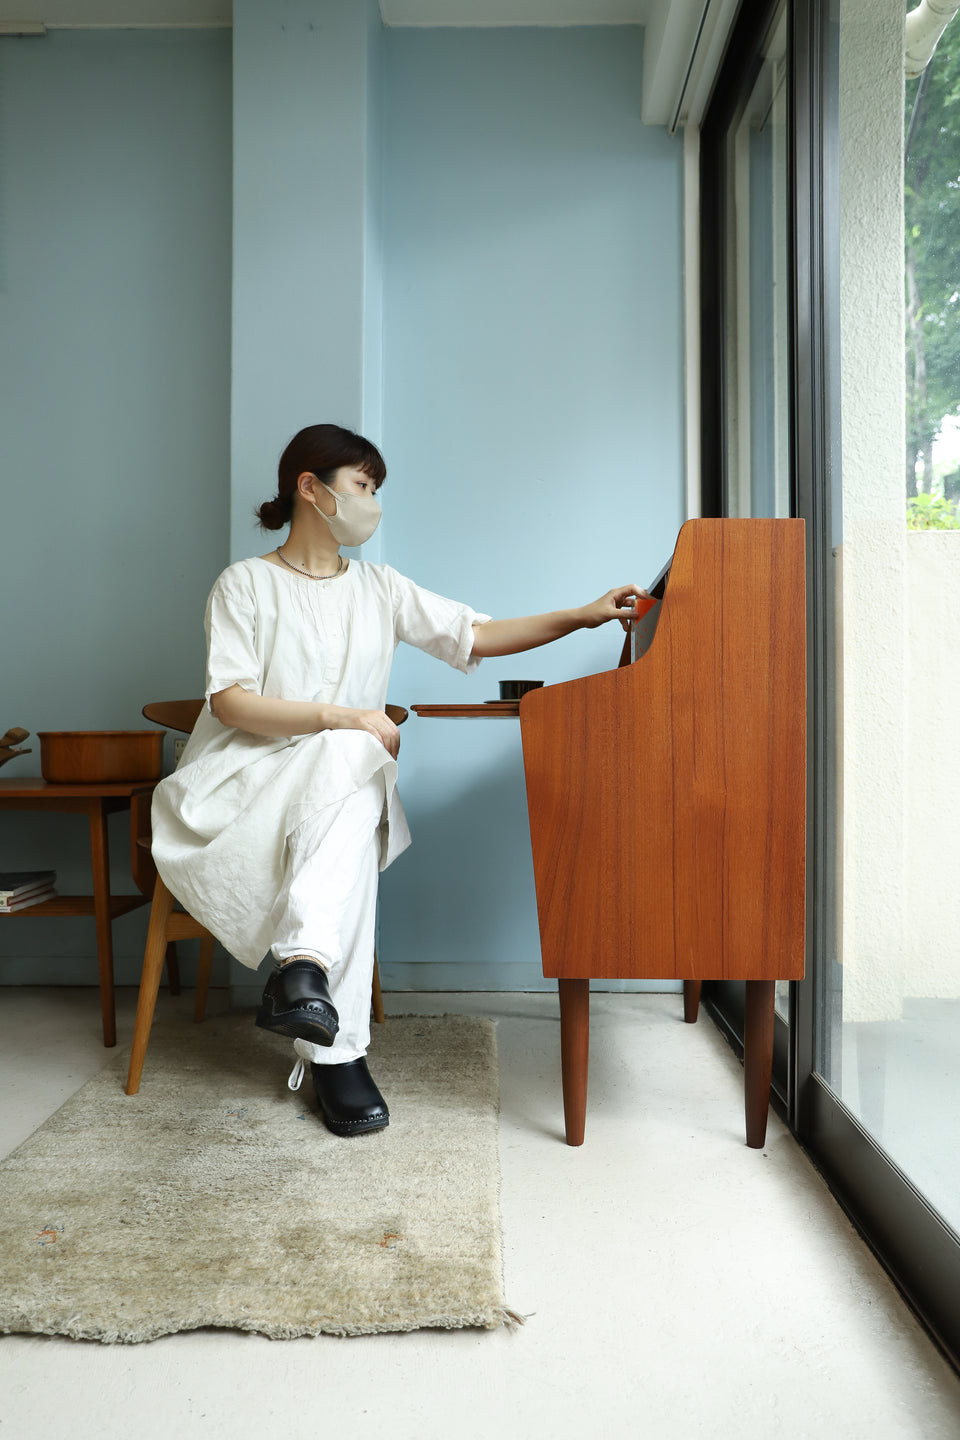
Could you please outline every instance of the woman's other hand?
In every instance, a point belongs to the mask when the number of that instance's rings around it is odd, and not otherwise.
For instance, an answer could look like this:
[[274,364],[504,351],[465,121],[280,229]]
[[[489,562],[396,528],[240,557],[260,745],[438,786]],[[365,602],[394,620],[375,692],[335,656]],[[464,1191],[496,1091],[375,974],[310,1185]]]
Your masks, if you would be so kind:
[[354,729],[363,730],[379,739],[391,756],[396,759],[398,755],[400,739],[398,727],[383,711],[359,709],[332,705],[324,707],[326,724],[322,728],[337,729]]
[[652,599],[644,588],[636,585],[625,585],[613,589],[596,601],[582,608],[584,628],[595,628],[613,619],[618,619],[626,632],[630,620],[636,619],[636,599]]
[[234,685],[211,696],[210,710],[222,724],[264,737],[278,737],[308,734],[328,729],[360,729],[374,735],[396,760],[399,747],[399,730],[385,712],[267,697],[246,690],[239,685]]

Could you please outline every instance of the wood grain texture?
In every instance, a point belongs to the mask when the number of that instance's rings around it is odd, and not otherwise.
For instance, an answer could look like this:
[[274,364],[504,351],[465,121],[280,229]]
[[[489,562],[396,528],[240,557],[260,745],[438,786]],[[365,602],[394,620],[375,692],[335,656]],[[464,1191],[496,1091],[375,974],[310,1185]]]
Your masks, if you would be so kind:
[[[96,902],[94,895],[57,895],[52,898],[2,917],[6,920],[21,919],[79,917],[93,918],[96,913]],[[111,919],[131,912],[149,903],[148,898],[138,895],[110,895],[110,913]]]
[[159,780],[162,771],[163,731],[66,731],[62,732],[36,732],[41,748],[41,774],[52,784],[80,783],[85,784],[141,782]]
[[560,979],[559,984],[559,996],[561,1027],[561,1062],[566,1144],[572,1146],[583,1145],[585,1130],[589,1051],[589,979]]
[[109,854],[107,816],[102,807],[89,814],[89,822],[98,959],[99,981],[103,1026],[104,1046],[110,1047],[116,1044],[116,1036]]
[[151,814],[153,787],[136,790],[131,797],[130,830],[130,854],[131,872],[138,889],[149,900],[152,896],[157,872],[152,858],[151,847],[152,828],[151,823]]
[[202,697],[197,699],[151,702],[142,707],[141,713],[148,719],[155,723],[187,734],[191,733],[206,702]]
[[[155,884],[139,991],[133,1039],[127,1077],[126,1091],[128,1095],[138,1094],[168,940],[181,937],[170,934],[169,922],[177,917],[174,911],[174,898],[158,874]],[[178,917],[195,924],[188,915]]]
[[744,1094],[746,1141],[748,1147],[762,1149],[765,1142],[772,1072],[775,1022],[775,981],[755,981],[748,981],[745,987],[744,1050]]
[[520,711],[520,701],[493,704],[481,703],[467,703],[461,704],[451,703],[415,704],[411,707],[420,718],[464,718],[475,719],[518,718]]
[[805,750],[805,603],[804,528],[801,520],[690,520],[680,531],[653,642],[639,661],[600,674],[530,692],[519,703],[544,976],[564,978],[797,979],[804,965]]
[[154,786],[143,787],[141,783],[56,784],[34,777],[0,780],[0,810],[46,810],[86,814],[88,818],[93,879],[93,894],[83,896],[59,895],[15,913],[10,918],[53,918],[65,916],[91,916],[95,918],[104,1043],[108,1047],[116,1043],[113,966],[112,919],[146,903],[145,895],[111,895],[107,816],[123,809],[131,809],[137,796],[137,814],[131,816],[131,860],[137,848],[135,830]]
[[89,783],[53,783],[36,776],[0,778],[0,808],[21,809],[32,808],[85,813],[104,800],[109,811],[127,808],[127,801],[134,792],[154,783],[141,781]]

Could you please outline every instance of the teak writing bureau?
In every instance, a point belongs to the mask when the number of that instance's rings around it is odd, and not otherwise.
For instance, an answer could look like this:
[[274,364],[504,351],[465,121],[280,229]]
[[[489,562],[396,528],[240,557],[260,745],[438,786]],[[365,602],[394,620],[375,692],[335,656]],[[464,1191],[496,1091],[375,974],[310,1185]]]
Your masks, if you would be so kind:
[[748,1145],[764,1143],[772,1057],[775,981],[802,978],[804,968],[805,838],[805,558],[803,520],[696,519],[682,526],[671,562],[653,588],[659,607],[637,623],[634,647],[614,670],[533,691],[519,703],[544,976],[559,980],[565,1124],[568,1144],[583,1143],[586,1101],[590,978],[683,979],[689,1016],[695,1016],[700,981],[718,979],[746,981],[745,1096]]

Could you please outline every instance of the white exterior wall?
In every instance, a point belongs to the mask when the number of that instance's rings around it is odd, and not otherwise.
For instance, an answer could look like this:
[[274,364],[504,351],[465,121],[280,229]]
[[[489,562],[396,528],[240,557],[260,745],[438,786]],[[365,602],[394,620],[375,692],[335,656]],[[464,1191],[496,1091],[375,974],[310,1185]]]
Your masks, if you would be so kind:
[[905,995],[953,999],[960,996],[960,886],[957,869],[960,852],[960,771],[956,741],[960,709],[960,532],[910,532],[907,537],[908,660],[907,813],[905,865],[907,900]]
[[840,124],[843,573],[843,856],[842,955],[844,966],[844,1019],[892,1019],[900,1015],[906,916],[905,838],[906,546],[904,483],[903,216],[903,8],[901,0],[844,0],[841,15],[840,76]]
[[900,1019],[904,997],[960,996],[960,891],[950,863],[960,850],[960,772],[946,742],[960,713],[960,533],[906,531],[904,478],[905,420],[903,280],[903,6],[900,0],[845,0],[841,12],[840,113],[842,444],[843,524],[842,569],[842,868],[841,942],[844,1022]]

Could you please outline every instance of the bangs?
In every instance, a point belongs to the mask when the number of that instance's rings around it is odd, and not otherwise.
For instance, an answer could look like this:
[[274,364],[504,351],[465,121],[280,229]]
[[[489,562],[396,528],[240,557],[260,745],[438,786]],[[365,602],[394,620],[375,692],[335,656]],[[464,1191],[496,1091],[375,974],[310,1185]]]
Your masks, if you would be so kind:
[[386,465],[380,452],[370,442],[364,441],[358,449],[358,457],[350,462],[350,466],[360,470],[367,475],[374,483],[378,490],[386,477]]

